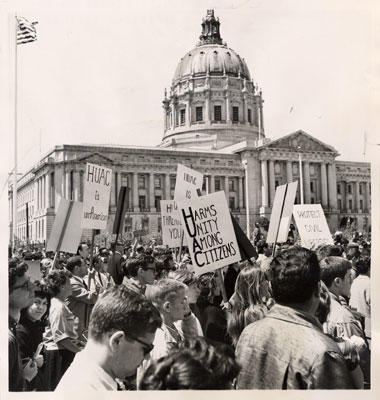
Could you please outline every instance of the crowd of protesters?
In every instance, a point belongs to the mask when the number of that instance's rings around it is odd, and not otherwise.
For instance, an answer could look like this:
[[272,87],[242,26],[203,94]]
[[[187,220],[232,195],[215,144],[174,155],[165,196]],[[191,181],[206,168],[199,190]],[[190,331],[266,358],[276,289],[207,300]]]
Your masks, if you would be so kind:
[[40,391],[77,392],[81,390],[145,390],[214,389],[360,389],[370,387],[371,312],[370,285],[370,242],[357,232],[347,241],[339,231],[334,235],[335,245],[324,245],[312,250],[302,248],[295,242],[291,231],[287,244],[278,245],[274,252],[257,225],[252,237],[258,256],[223,268],[222,274],[208,273],[198,276],[194,274],[189,253],[174,251],[152,241],[145,245],[135,242],[129,247],[113,246],[113,251],[102,247],[91,255],[88,244],[81,244],[76,255],[61,255],[53,262],[54,254],[46,254],[40,263],[41,279],[33,282],[28,273],[28,264],[15,254],[9,260],[9,391]]

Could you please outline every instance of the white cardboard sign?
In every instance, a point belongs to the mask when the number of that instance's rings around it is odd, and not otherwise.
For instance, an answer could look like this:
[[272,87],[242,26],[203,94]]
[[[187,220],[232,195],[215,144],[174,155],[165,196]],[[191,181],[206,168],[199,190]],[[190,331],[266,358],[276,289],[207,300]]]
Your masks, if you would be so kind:
[[89,163],[87,163],[84,178],[83,214],[82,223],[82,228],[95,229],[106,229],[108,217],[110,195],[112,179],[112,169]]
[[177,169],[176,183],[174,195],[174,199],[178,202],[184,200],[190,200],[198,197],[197,189],[201,190],[203,182],[203,174],[199,172],[185,166],[181,164],[178,164]]
[[322,208],[321,204],[304,204],[302,205],[294,205],[293,214],[301,239],[301,245],[306,248],[314,249],[321,244],[333,244],[333,240]]
[[289,229],[297,189],[298,181],[287,184],[281,185],[276,188],[276,189],[268,231],[267,239],[267,243],[273,243],[277,242],[279,243],[286,242],[287,240]]
[[[162,231],[162,236],[163,244],[168,246],[170,248],[180,247],[182,239],[183,231],[178,211],[178,206],[174,200],[161,200],[160,203],[161,209]],[[184,237],[182,244],[183,245],[187,244]]]
[[212,271],[241,260],[239,249],[224,192],[220,191],[204,196],[194,198],[190,201],[184,201],[178,202],[178,206],[181,220],[193,264],[194,272],[199,275]]
[[[81,237],[82,231],[81,224],[79,222],[81,218],[83,210],[83,202],[73,202],[69,218],[67,222],[65,231],[61,245],[59,250],[65,252],[76,254]],[[46,247],[46,251],[52,251],[56,252],[58,245],[60,236],[64,227],[70,205],[70,201],[64,198],[63,197],[60,201],[57,213],[55,217],[51,233]]]

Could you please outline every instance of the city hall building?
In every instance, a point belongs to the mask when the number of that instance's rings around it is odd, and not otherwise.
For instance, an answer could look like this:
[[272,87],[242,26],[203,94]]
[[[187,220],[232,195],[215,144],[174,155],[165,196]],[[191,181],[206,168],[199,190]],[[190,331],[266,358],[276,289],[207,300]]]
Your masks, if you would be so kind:
[[[132,238],[134,231],[142,231],[151,236],[160,236],[160,200],[173,199],[177,164],[183,164],[204,173],[203,193],[224,190],[231,212],[246,230],[247,206],[251,231],[256,220],[261,216],[270,218],[276,187],[287,182],[303,180],[304,203],[321,203],[331,230],[343,229],[349,221],[359,230],[367,230],[370,225],[370,163],[337,161],[338,151],[302,130],[287,134],[275,140],[266,137],[263,112],[263,95],[251,78],[248,67],[243,59],[221,39],[218,20],[210,9],[202,22],[202,31],[197,46],[182,57],[177,66],[170,89],[163,98],[163,140],[155,147],[80,145],[58,145],[44,156],[34,167],[17,181],[17,214],[16,235],[20,243],[25,243],[28,235],[30,242],[41,243],[48,240],[61,198],[83,201],[83,177],[87,162],[112,167],[113,173],[107,232],[111,234],[120,186],[127,186],[127,209],[123,230],[123,238]],[[12,217],[12,184],[9,190],[10,239],[14,228]],[[295,203],[300,203],[299,184]],[[83,230],[84,238],[90,233]]]

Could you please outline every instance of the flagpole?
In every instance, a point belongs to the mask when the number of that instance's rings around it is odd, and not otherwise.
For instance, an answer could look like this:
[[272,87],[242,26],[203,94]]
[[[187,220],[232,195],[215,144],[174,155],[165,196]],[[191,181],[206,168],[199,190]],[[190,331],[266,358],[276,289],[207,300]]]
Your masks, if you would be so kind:
[[17,13],[14,16],[14,46],[15,56],[14,63],[15,82],[14,91],[14,171],[13,194],[13,233],[12,237],[13,241],[12,246],[14,251],[16,246],[17,224],[17,127],[17,66],[17,28],[18,30]]

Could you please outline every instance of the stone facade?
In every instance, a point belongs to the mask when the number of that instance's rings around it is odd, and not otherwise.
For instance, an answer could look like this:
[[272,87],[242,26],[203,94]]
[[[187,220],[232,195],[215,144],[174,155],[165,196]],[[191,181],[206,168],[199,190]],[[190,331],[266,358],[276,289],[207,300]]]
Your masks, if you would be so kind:
[[[134,231],[145,231],[151,236],[159,235],[161,230],[159,200],[173,199],[177,163],[183,164],[204,173],[203,194],[224,190],[230,209],[243,228],[252,231],[254,223],[260,215],[270,218],[276,187],[284,183],[302,179],[304,203],[321,203],[332,231],[343,228],[352,221],[358,230],[367,230],[370,225],[370,164],[364,163],[337,161],[338,151],[301,130],[274,140],[265,137],[262,94],[252,80],[245,61],[225,44],[220,37],[219,22],[210,9],[202,23],[202,31],[198,45],[180,60],[173,79],[169,94],[164,96],[164,134],[162,142],[156,147],[59,145],[55,147],[18,181],[17,226],[16,235],[20,242],[25,242],[27,235],[27,210],[28,208],[29,241],[42,243],[49,238],[57,208],[61,198],[83,201],[83,176],[87,162],[103,165],[113,169],[113,175],[107,231],[111,233],[120,186],[128,187],[128,203],[123,235],[132,239]],[[12,210],[12,183],[9,188],[10,239],[13,231]],[[295,203],[301,203],[300,184]],[[89,231],[84,231],[84,237],[89,236]]]

